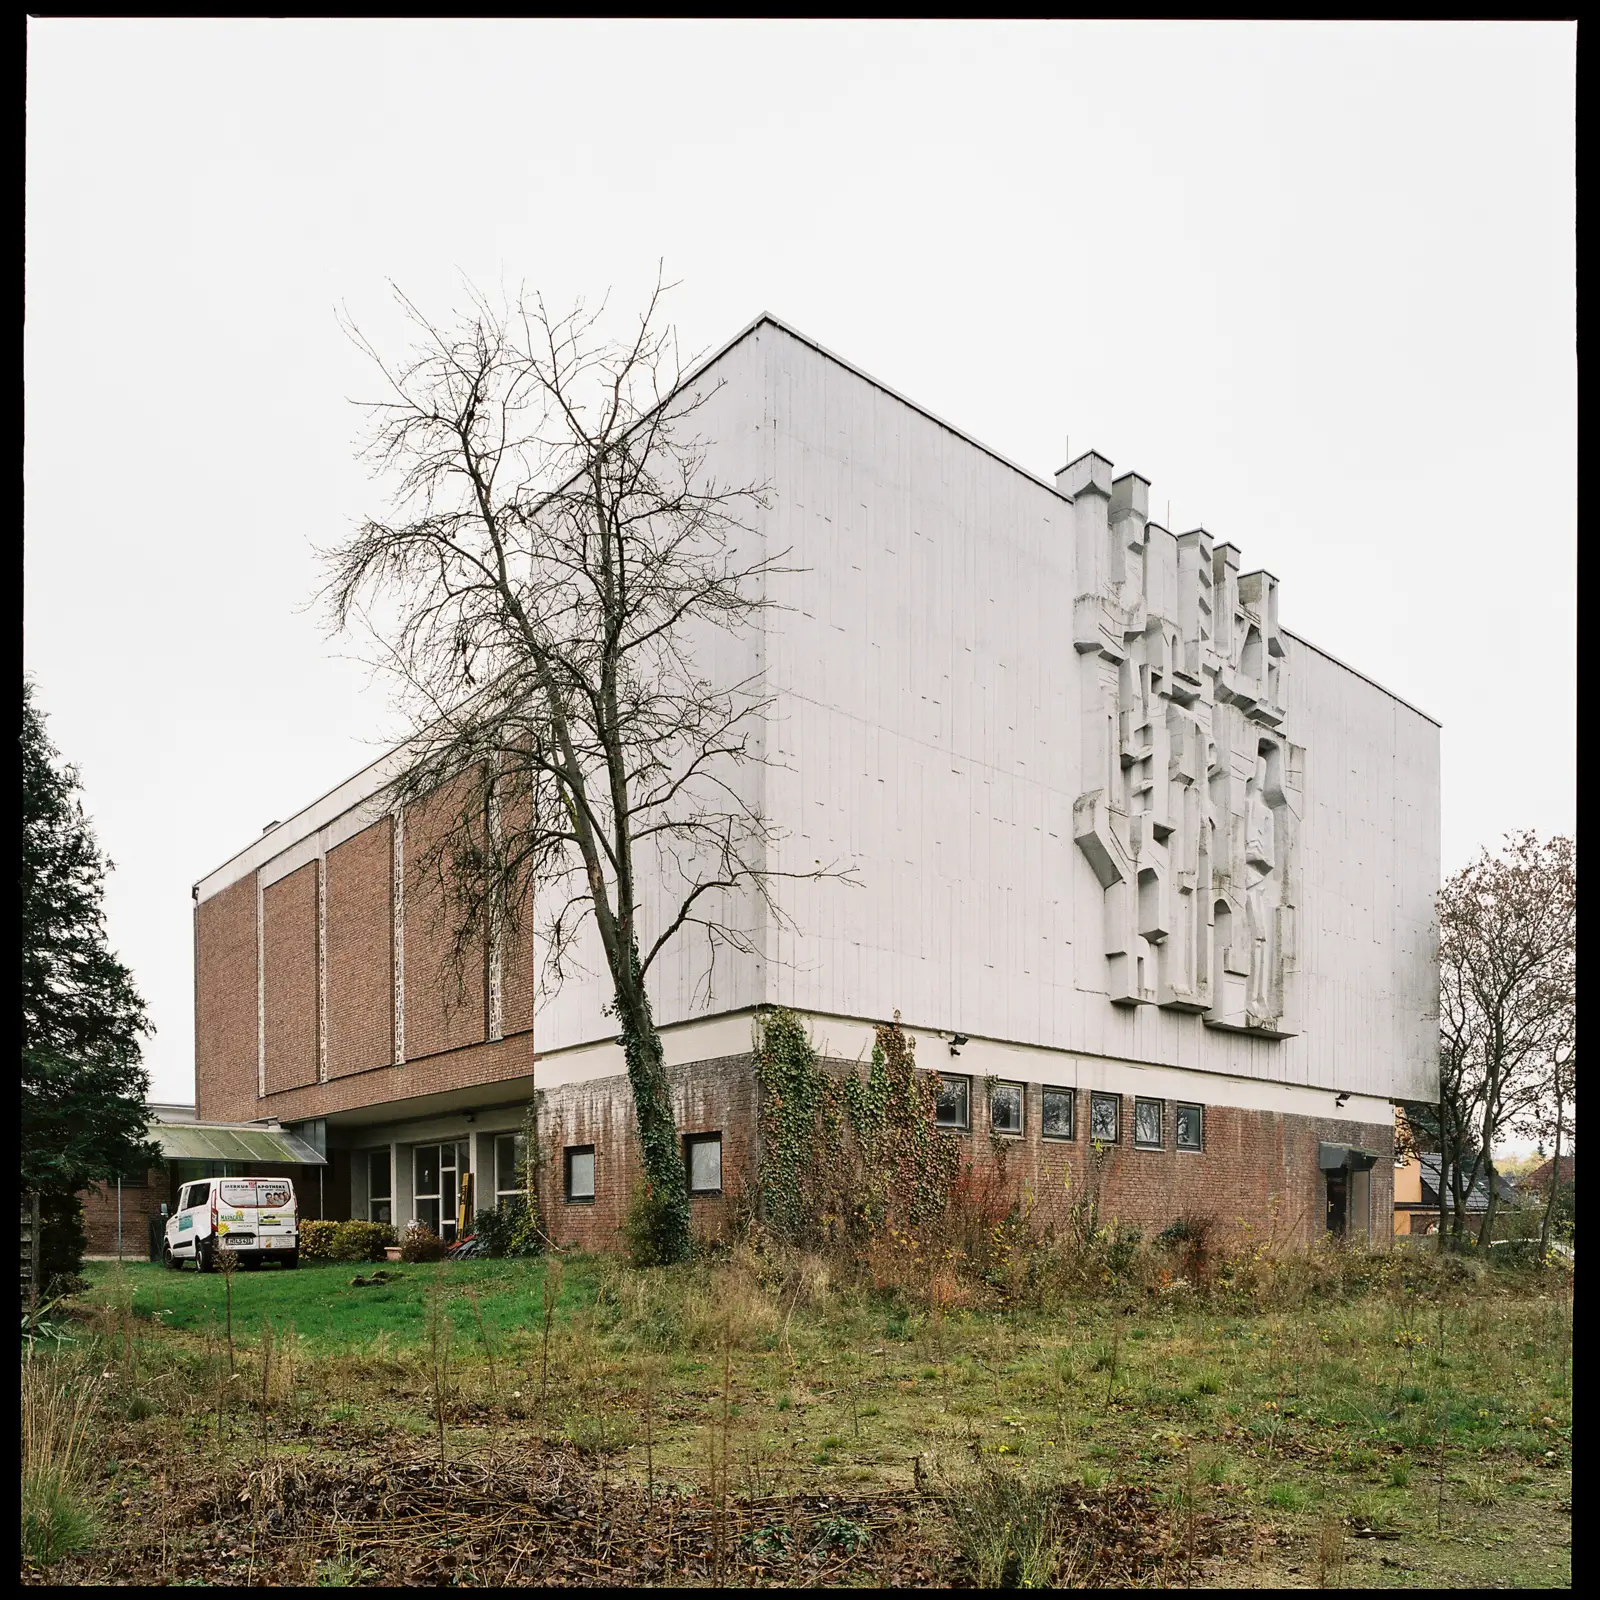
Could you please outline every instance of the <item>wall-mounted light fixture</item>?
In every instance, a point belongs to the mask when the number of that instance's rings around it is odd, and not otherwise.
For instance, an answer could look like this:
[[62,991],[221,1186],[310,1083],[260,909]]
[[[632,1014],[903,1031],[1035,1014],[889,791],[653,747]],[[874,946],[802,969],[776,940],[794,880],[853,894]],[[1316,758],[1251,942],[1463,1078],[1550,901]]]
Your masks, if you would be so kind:
[[954,1057],[960,1055],[960,1047],[969,1042],[968,1036],[958,1032],[952,1034],[949,1043],[950,1054]]
[[1350,1098],[1350,1092],[1343,1092],[1337,1095],[1335,1102],[1336,1108],[1341,1108],[1347,1103]]

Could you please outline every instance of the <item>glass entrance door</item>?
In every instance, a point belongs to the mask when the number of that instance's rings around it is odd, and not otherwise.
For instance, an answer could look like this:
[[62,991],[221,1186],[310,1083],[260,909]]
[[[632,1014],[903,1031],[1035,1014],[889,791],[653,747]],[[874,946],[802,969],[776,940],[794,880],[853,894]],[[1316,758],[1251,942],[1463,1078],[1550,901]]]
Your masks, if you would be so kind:
[[447,1242],[453,1242],[457,1235],[457,1207],[461,1175],[470,1168],[467,1141],[451,1141],[438,1144],[420,1145],[414,1148],[414,1218]]

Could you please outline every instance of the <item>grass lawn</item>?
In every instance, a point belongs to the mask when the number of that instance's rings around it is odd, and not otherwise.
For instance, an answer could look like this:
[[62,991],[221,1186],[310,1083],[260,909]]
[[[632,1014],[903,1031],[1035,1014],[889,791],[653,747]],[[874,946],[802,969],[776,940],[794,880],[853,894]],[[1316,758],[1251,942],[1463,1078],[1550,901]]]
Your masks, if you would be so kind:
[[[65,1345],[39,1345],[35,1366],[94,1391],[94,1453],[83,1491],[96,1531],[78,1552],[24,1573],[38,1581],[681,1582],[1153,1583],[1205,1586],[1569,1586],[1571,1576],[1571,1283],[1496,1275],[1435,1303],[1398,1288],[1276,1312],[1113,1295],[1043,1310],[973,1309],[940,1313],[822,1280],[769,1282],[744,1258],[661,1272],[576,1257],[548,1277],[542,1260],[401,1265],[386,1286],[353,1287],[372,1268],[319,1265],[232,1275],[232,1357],[225,1278],[144,1266],[93,1269]],[[207,1463],[202,1509],[174,1522],[168,1485]]]

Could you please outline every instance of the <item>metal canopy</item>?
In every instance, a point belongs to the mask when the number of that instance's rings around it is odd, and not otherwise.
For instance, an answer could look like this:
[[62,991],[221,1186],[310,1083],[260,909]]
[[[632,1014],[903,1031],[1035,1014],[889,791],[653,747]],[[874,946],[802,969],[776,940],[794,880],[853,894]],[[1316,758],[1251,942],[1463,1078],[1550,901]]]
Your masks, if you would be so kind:
[[156,1123],[149,1128],[149,1136],[159,1147],[165,1160],[181,1159],[226,1162],[263,1162],[325,1166],[326,1158],[306,1142],[284,1131],[237,1125],[179,1124]]
[[1378,1153],[1351,1146],[1323,1141],[1319,1143],[1319,1168],[1324,1171],[1333,1171],[1344,1169],[1359,1171],[1369,1170],[1376,1164]]

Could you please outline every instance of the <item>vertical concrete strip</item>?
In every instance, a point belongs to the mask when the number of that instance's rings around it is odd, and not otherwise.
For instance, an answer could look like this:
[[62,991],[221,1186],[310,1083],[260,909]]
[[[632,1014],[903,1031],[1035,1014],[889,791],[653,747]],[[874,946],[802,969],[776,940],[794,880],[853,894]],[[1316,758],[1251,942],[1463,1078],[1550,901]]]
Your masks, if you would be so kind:
[[266,1094],[266,1025],[264,967],[264,892],[259,868],[255,874],[255,925],[258,1053],[257,1098],[264,1099]]
[[325,1084],[328,1080],[329,1048],[327,935],[327,856],[319,851],[317,862],[317,1081]]
[[393,814],[393,856],[392,909],[393,957],[393,1054],[395,1066],[405,1064],[405,1004],[404,937],[405,911],[404,884],[404,810],[397,807]]
[[[498,1041],[504,1037],[503,973],[503,934],[501,918],[491,909],[487,954],[487,1003],[486,1036],[489,1041]],[[501,822],[498,795],[491,787],[487,822],[491,839],[498,844]]]

